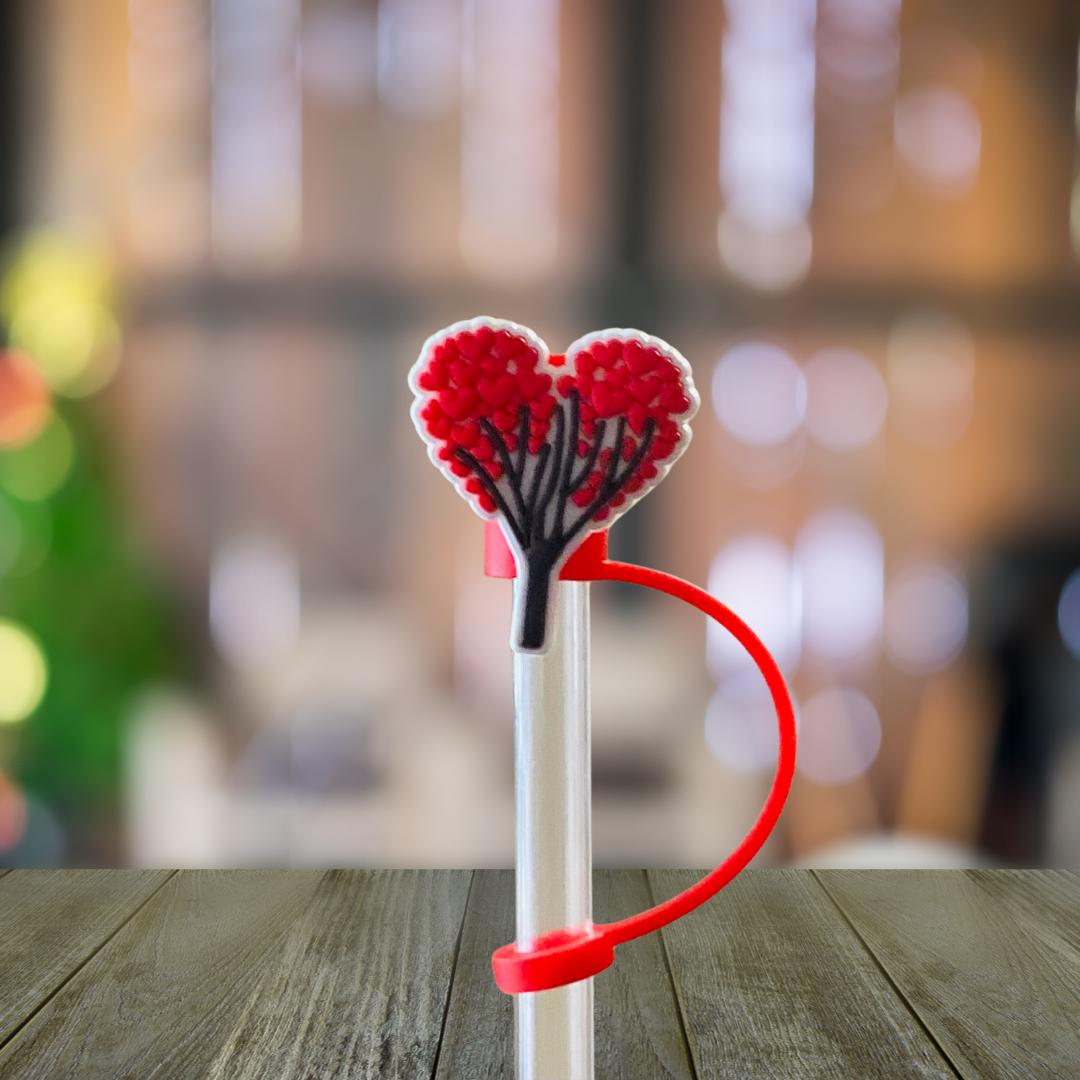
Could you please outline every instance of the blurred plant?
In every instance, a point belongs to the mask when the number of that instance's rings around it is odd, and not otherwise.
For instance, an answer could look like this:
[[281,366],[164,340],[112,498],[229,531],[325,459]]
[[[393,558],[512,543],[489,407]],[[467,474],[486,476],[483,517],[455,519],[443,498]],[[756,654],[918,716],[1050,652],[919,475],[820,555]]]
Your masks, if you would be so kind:
[[131,696],[148,681],[175,676],[179,654],[169,602],[124,530],[110,475],[107,438],[89,401],[69,401],[101,388],[115,369],[120,342],[111,302],[111,272],[101,254],[56,234],[38,232],[18,245],[0,287],[0,308],[17,349],[0,350],[0,678],[11,688],[0,694],[0,714],[11,696],[0,752],[11,781],[58,812],[70,837],[68,861],[87,863],[116,861],[120,856],[115,827],[119,819],[121,729]]

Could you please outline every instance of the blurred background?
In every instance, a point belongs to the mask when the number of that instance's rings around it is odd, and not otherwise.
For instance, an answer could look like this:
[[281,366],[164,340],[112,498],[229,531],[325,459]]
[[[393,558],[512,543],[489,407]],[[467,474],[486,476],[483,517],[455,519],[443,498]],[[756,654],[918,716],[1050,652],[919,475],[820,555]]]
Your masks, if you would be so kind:
[[[746,617],[779,659],[799,704],[801,747],[790,803],[760,865],[1080,866],[1080,146],[1077,84],[1080,8],[1066,0],[152,0],[12,0],[0,6],[0,326],[0,866],[512,866],[513,802],[508,583],[482,576],[482,525],[429,462],[410,421],[406,374],[429,333],[480,313],[532,326],[557,352],[589,330],[630,325],[669,339],[691,362],[703,401],[692,446],[665,484],[612,530],[613,553],[698,581]],[[718,863],[757,816],[776,762],[775,724],[761,686],[730,642],[676,602],[593,586],[594,846],[596,866],[705,866]]]

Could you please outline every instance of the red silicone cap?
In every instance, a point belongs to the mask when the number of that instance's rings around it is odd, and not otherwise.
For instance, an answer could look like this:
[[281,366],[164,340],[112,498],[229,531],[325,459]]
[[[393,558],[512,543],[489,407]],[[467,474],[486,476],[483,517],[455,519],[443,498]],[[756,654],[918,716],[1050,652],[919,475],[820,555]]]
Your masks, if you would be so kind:
[[[568,559],[559,577],[565,580],[618,580],[642,585],[669,594],[694,606],[724,626],[749,653],[769,686],[779,724],[779,750],[776,776],[760,815],[741,843],[722,864],[695,885],[660,905],[615,923],[594,926],[587,931],[559,929],[536,940],[531,950],[519,951],[511,944],[497,950],[492,960],[497,986],[508,994],[547,990],[593,976],[614,961],[614,946],[656,930],[693,910],[729,883],[753,859],[778,820],[792,782],[796,750],[794,710],[783,677],[771,654],[745,623],[708,592],[678,578],[648,568],[607,561],[607,533],[602,531],[589,534]],[[513,555],[496,521],[488,521],[485,530],[485,571],[491,576],[516,577]]]

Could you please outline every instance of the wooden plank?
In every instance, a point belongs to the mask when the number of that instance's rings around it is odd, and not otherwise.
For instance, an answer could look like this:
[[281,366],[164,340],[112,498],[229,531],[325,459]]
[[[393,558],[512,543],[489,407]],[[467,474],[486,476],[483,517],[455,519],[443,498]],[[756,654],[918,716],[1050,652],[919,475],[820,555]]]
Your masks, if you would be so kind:
[[[595,977],[595,1001],[596,1075],[607,1080],[692,1080],[694,1075],[661,939],[654,933],[617,947],[615,965]],[[594,871],[594,916],[598,922],[613,922],[654,905],[644,871]]]
[[312,904],[322,877],[321,872],[231,871],[182,871],[174,876],[120,931],[67,982],[0,1052],[0,1079],[32,1080],[68,1076],[91,1077],[205,1077],[207,1068],[227,1039],[265,971],[267,955],[274,952],[285,932]]
[[[889,1080],[955,1080],[955,1074],[815,881],[804,871],[748,870],[702,907],[662,931],[697,1075],[710,1080],[739,1080],[758,1075],[772,1078],[843,1077]],[[704,876],[696,871],[649,871],[656,899],[666,900]]]
[[513,940],[515,931],[515,879],[513,870],[476,870],[463,925],[460,949],[447,1009],[445,1029],[440,1047],[436,1080],[514,1080],[513,1058],[514,1036],[512,998],[502,993],[495,984],[491,964],[491,952]]
[[[437,1080],[510,1080],[513,1076],[513,1008],[511,999],[500,992],[493,981],[490,953],[514,937],[514,880],[513,871],[478,871],[467,911],[438,1066]],[[693,1074],[660,941],[655,935],[617,948],[615,965],[595,978],[596,1074],[606,1080],[690,1080]],[[594,871],[594,917],[602,923],[615,920],[650,906],[650,894],[642,871]]]
[[168,870],[16,870],[0,878],[0,1047],[10,1038],[13,1032],[132,916],[171,875]]
[[1046,1080],[1080,1076],[1080,884],[1071,873],[1047,871],[956,871],[821,871],[819,878],[964,1077],[974,1080]]
[[307,911],[288,934],[285,947],[251,996],[207,1074],[214,1080],[271,1080],[411,1078],[427,1080],[433,1073],[472,871],[336,871],[328,873]]

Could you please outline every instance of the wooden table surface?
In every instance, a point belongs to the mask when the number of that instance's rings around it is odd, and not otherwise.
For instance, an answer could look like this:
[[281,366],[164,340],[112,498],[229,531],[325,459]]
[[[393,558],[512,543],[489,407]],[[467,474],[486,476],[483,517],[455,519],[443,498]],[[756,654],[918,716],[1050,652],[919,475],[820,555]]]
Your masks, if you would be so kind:
[[[0,1079],[107,1078],[117,1080],[212,1077],[306,1080],[337,1078],[512,1078],[512,1007],[492,982],[490,953],[513,937],[513,874],[508,871],[126,871],[12,870],[0,875]],[[1001,1080],[1080,1078],[1080,875],[1071,871],[750,871],[699,910],[670,928],[616,949],[616,965],[595,979],[597,1079],[922,1078]],[[698,871],[596,871],[594,918],[609,922],[671,896],[702,876]]]

